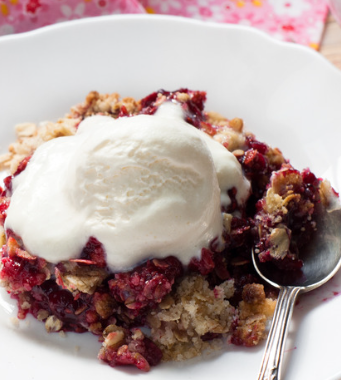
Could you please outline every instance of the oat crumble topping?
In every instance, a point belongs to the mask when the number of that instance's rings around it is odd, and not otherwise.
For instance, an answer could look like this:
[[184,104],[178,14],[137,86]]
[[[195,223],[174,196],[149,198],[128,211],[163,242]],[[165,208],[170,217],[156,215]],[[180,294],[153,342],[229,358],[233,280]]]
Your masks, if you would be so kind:
[[[24,242],[12,231],[4,231],[3,226],[11,194],[9,178],[0,198],[0,237],[3,248],[0,270],[0,282],[19,303],[18,319],[24,319],[28,312],[44,323],[47,332],[89,331],[98,336],[103,343],[98,358],[111,366],[132,365],[146,372],[161,360],[185,360],[199,355],[206,350],[219,349],[226,341],[236,345],[255,346],[266,337],[266,327],[273,314],[276,303],[276,293],[260,281],[252,267],[250,256],[252,246],[262,261],[269,261],[286,270],[299,270],[301,263],[298,254],[300,244],[304,244],[317,228],[316,214],[332,207],[331,196],[333,190],[328,182],[319,180],[308,170],[299,172],[290,165],[279,150],[256,140],[255,136],[244,130],[243,120],[238,118],[229,119],[214,112],[204,111],[205,92],[181,89],[173,92],[159,91],[139,100],[128,97],[123,99],[117,94],[100,94],[95,91],[89,93],[84,102],[71,108],[69,114],[55,122],[47,122],[39,124],[23,123],[16,126],[17,141],[9,146],[9,152],[0,157],[0,170],[9,170],[14,176],[26,168],[30,157],[41,144],[57,137],[74,135],[80,122],[86,117],[96,114],[108,115],[114,118],[144,114],[153,114],[162,103],[168,100],[177,102],[183,107],[187,122],[209,134],[235,155],[252,185],[252,194],[245,208],[240,210],[234,201],[235,191],[230,189],[231,205],[223,213],[225,247],[223,251],[203,248],[201,259],[192,260],[188,268],[183,268],[180,262],[172,257],[161,260],[149,260],[133,270],[125,273],[110,273],[105,264],[105,253],[101,251],[99,241],[89,241],[79,258],[54,265],[26,251]],[[142,332],[140,328],[148,326],[149,333]]]

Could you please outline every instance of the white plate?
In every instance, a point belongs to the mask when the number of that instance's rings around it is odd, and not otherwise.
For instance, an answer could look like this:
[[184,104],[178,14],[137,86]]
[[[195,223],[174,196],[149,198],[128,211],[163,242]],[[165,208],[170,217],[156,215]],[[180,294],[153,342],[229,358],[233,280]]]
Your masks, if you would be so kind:
[[[341,88],[341,74],[316,52],[300,46],[278,42],[259,32],[248,28],[205,23],[167,16],[129,15],[96,18],[61,24],[25,34],[0,38],[0,149],[4,152],[9,142],[13,140],[13,125],[19,122],[55,119],[67,112],[71,105],[81,102],[89,91],[118,92],[125,96],[140,97],[160,88],[172,90],[182,87],[208,91],[207,109],[214,110],[230,117],[243,117],[248,129],[254,131],[258,138],[279,147],[295,166],[301,169],[308,166],[319,176],[328,175],[336,189],[341,189],[340,161],[341,114],[340,110]],[[9,306],[7,295],[2,291],[0,313],[0,371],[2,379],[21,378],[58,380],[110,378],[125,380],[138,371],[131,369],[112,369],[96,360],[99,344],[94,336],[70,334],[65,338],[45,334],[43,325],[29,318],[16,327],[11,319],[15,314],[15,308]],[[287,379],[331,380],[341,379],[341,366],[339,344],[341,340],[341,297],[337,297],[341,289],[341,275],[337,276],[323,288],[303,297],[295,309],[285,355],[285,373]],[[264,346],[252,350],[230,346],[225,352],[207,358],[184,363],[164,364],[147,374],[148,379],[205,379],[209,378],[256,379]]]

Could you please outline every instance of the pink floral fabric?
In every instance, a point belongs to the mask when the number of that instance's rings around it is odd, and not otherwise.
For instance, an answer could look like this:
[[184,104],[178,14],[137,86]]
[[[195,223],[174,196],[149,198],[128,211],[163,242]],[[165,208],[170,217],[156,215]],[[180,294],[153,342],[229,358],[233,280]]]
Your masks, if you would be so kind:
[[110,14],[139,13],[145,13],[144,7],[140,4],[138,0],[0,0],[0,35],[29,31],[44,26],[53,24],[59,22],[87,17],[98,16]]
[[316,49],[318,48],[323,32],[325,22],[328,12],[327,1],[323,0],[160,0],[141,0],[141,3],[149,13],[160,13],[185,16],[197,19],[253,26],[262,30],[281,40],[290,41],[306,45]]
[[0,0],[0,35],[23,32],[31,30],[58,22],[80,18],[110,14],[131,13],[151,13],[177,15],[208,21],[246,25],[260,29],[279,39],[298,43],[318,49],[328,11],[327,0],[322,0]]

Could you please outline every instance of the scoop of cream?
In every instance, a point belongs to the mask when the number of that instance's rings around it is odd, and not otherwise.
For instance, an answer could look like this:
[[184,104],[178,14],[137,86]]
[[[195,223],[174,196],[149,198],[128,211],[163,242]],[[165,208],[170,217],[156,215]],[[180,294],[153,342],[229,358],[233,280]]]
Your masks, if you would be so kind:
[[7,215],[5,228],[12,230],[22,238],[28,251],[53,263],[78,257],[90,236],[94,237],[104,245],[108,266],[115,271],[128,270],[150,257],[161,258],[171,255],[178,257],[185,266],[192,257],[199,257],[202,247],[207,247],[214,238],[222,236],[221,200],[227,205],[230,201],[226,192],[229,188],[237,187],[237,201],[242,202],[248,197],[250,185],[243,176],[240,165],[233,155],[217,142],[184,121],[181,108],[174,103],[165,103],[154,116],[144,115],[115,119],[105,116],[92,116],[82,121],[75,136],[61,137],[47,142],[38,148],[24,171],[13,179],[13,193]]

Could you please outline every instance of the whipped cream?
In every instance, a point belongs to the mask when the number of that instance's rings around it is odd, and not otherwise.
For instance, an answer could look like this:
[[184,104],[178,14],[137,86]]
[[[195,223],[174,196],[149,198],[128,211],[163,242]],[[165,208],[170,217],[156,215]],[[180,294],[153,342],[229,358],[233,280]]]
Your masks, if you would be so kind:
[[237,201],[242,204],[250,193],[250,184],[243,176],[241,167],[235,157],[220,144],[204,133],[184,121],[181,107],[173,103],[164,103],[155,115],[141,115],[116,119],[105,116],[90,116],[81,123],[75,136],[62,137],[46,142],[36,150],[25,170],[13,179],[13,192],[4,228],[12,230],[22,238],[28,251],[53,263],[78,257],[90,236],[94,237],[104,245],[108,267],[114,271],[127,271],[148,258],[163,258],[173,254],[186,266],[192,257],[200,257],[202,247],[207,247],[214,237],[221,238],[222,228],[221,203],[228,205],[230,201],[226,191],[234,186],[237,190]]

